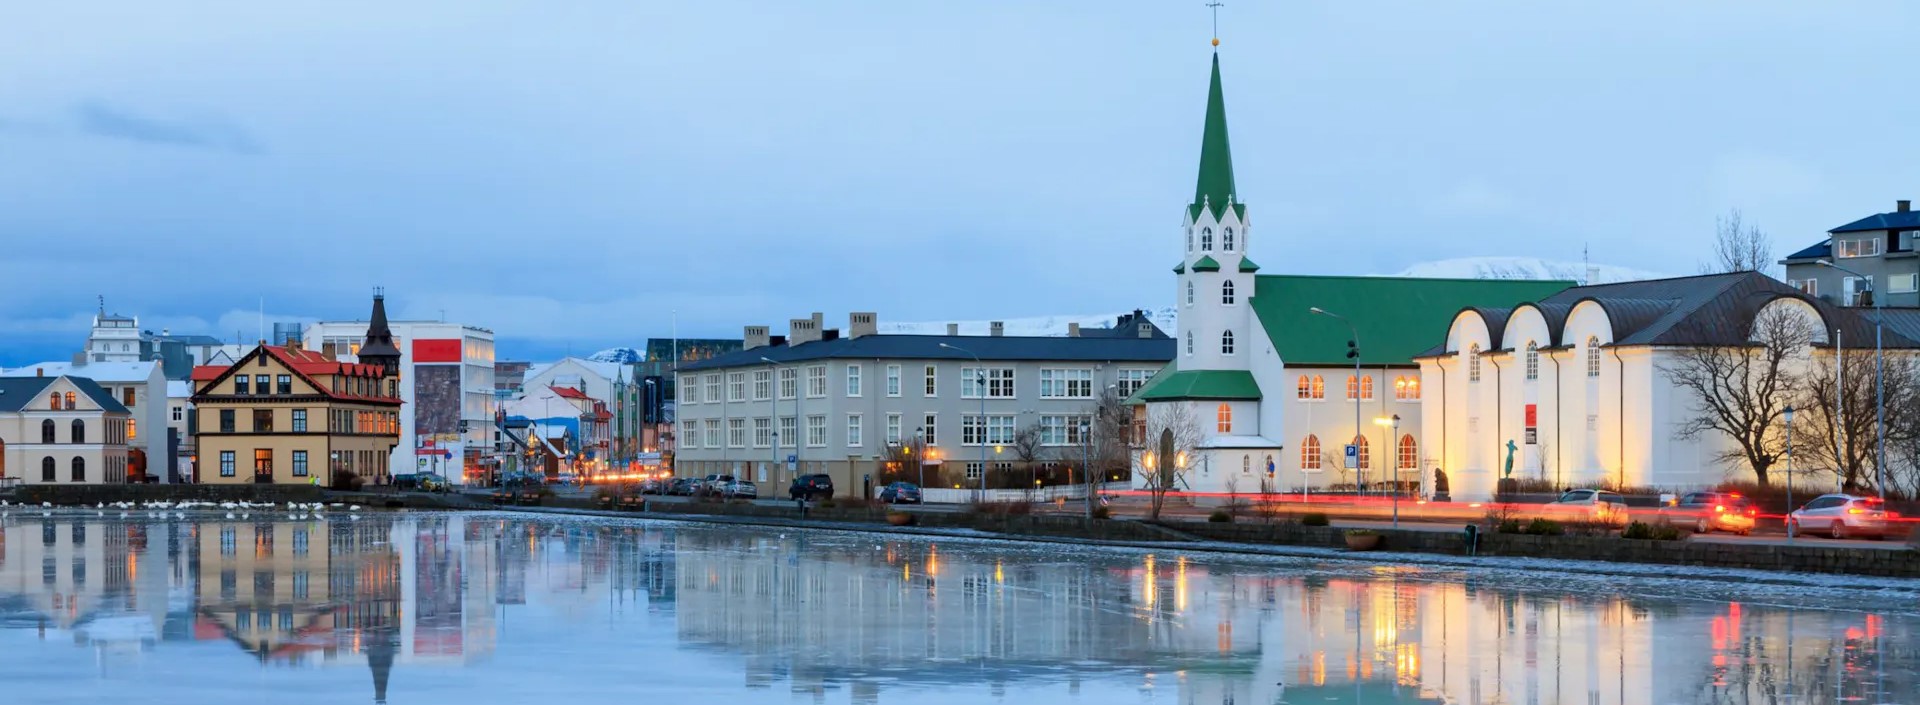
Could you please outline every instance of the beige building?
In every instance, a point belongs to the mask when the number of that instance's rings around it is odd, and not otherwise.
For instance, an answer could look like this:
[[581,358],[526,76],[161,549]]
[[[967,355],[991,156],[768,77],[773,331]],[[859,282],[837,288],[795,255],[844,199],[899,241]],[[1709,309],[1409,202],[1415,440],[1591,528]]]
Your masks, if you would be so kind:
[[193,413],[197,416],[197,481],[211,484],[332,482],[334,472],[352,472],[373,482],[385,476],[389,456],[398,441],[398,413],[401,404],[394,381],[379,365],[343,363],[297,346],[261,346],[248,353],[232,366],[204,366],[194,369]]
[[128,482],[129,469],[127,439],[130,415],[129,410],[89,378],[67,376],[0,378],[0,477],[5,484],[92,484]]

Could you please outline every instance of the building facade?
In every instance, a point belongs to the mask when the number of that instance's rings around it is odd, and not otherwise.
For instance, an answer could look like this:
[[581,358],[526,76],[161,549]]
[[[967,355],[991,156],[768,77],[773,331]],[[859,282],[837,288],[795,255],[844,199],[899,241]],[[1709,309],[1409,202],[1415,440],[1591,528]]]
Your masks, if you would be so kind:
[[[398,356],[399,391],[405,408],[400,416],[400,442],[388,463],[387,475],[434,471],[458,485],[491,462],[496,450],[490,428],[496,409],[494,335],[491,330],[468,325],[430,321],[386,321]],[[318,322],[306,328],[305,341],[344,362],[363,361],[362,343],[373,326],[371,321]]]
[[115,484],[128,482],[130,464],[126,434],[131,417],[126,408],[108,392],[88,378],[68,376],[43,376],[39,377],[0,377],[0,476],[6,484]]
[[[1135,485],[1142,488],[1169,476],[1172,490],[1208,492],[1352,488],[1393,478],[1414,486],[1423,456],[1419,420],[1423,387],[1413,357],[1443,339],[1446,316],[1466,305],[1516,301],[1557,292],[1572,282],[1265,275],[1248,255],[1253,241],[1247,209],[1235,187],[1218,53],[1213,57],[1196,191],[1184,212],[1182,260],[1174,267],[1180,349],[1176,360],[1129,400],[1135,407]],[[1161,437],[1168,437],[1170,474],[1148,473]]]
[[173,470],[179,455],[179,442],[169,433],[168,382],[158,361],[88,361],[75,363],[44,362],[7,370],[3,375],[11,377],[67,376],[89,378],[126,409],[127,419],[123,434],[129,447],[129,468],[131,482],[145,482],[150,475],[153,482],[177,482],[182,480]]
[[783,493],[796,474],[831,474],[840,494],[857,494],[869,485],[877,487],[889,461],[906,448],[920,449],[927,476],[948,478],[952,482],[978,482],[988,468],[1005,469],[1017,460],[1008,452],[1021,428],[1037,429],[1043,454],[1079,460],[1087,424],[1104,389],[1115,386],[1124,395],[1140,387],[1174,355],[1174,341],[1166,337],[1037,337],[876,334],[875,313],[852,313],[847,337],[823,328],[818,314],[793,321],[787,338],[774,338],[763,325],[747,327],[744,350],[681,365],[676,384],[675,472],[679,477],[729,474],[757,482],[763,495]]
[[[1830,230],[1826,239],[1790,255],[1780,262],[1785,265],[1788,284],[1811,296],[1843,306],[1870,306],[1875,296],[1880,297],[1879,305],[1891,307],[1920,307],[1920,229],[1920,213],[1912,209],[1910,200],[1898,200],[1894,211],[1871,215]],[[1824,260],[1838,266],[1819,264]]]

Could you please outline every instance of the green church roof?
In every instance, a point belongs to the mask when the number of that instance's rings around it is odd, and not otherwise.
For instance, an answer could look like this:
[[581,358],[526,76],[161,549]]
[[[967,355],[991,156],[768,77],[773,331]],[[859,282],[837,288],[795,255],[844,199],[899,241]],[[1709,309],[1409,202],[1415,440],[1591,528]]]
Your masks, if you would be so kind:
[[1243,256],[1238,266],[1238,270],[1243,273],[1250,273],[1257,272],[1260,267],[1249,258]]
[[1182,262],[1174,267],[1172,271],[1176,274],[1184,274],[1186,270],[1186,266],[1184,262]]
[[1217,51],[1213,57],[1196,191],[1189,213],[1190,217],[1197,218],[1203,207],[1211,211],[1219,219],[1230,204],[1238,217],[1244,219],[1244,207],[1234,202],[1236,194],[1224,104],[1219,60]]
[[1209,255],[1206,255],[1192,265],[1192,270],[1196,272],[1216,272],[1220,270],[1220,264]]
[[1170,363],[1151,378],[1148,383],[1127,400],[1131,405],[1155,401],[1196,400],[1260,400],[1261,392],[1251,373],[1243,370],[1202,370],[1180,371],[1175,363]]
[[1313,306],[1344,316],[1358,329],[1362,365],[1412,365],[1412,358],[1442,343],[1455,314],[1469,306],[1505,308],[1551,296],[1576,284],[1569,281],[1452,279],[1393,277],[1258,275],[1252,305],[1267,336],[1286,365],[1352,365],[1345,352],[1352,333],[1344,320],[1309,312]]

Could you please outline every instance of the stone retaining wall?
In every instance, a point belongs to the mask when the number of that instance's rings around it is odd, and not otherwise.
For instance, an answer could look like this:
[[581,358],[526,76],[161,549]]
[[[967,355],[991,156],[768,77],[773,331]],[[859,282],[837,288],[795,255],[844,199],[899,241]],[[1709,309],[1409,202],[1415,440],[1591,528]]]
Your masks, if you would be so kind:
[[222,502],[229,501],[271,502],[275,503],[323,501],[323,488],[304,485],[225,485],[203,484],[119,484],[115,485],[29,485],[14,489],[11,494],[11,501],[28,504],[50,503],[61,506],[108,504],[118,502],[182,501],[187,500]]

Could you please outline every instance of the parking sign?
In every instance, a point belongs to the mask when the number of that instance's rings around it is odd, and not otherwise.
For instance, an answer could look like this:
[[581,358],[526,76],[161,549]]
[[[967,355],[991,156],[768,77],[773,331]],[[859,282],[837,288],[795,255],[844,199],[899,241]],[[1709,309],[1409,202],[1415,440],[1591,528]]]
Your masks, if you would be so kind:
[[1345,458],[1345,467],[1348,469],[1358,469],[1358,447],[1354,444],[1349,444],[1344,446]]

